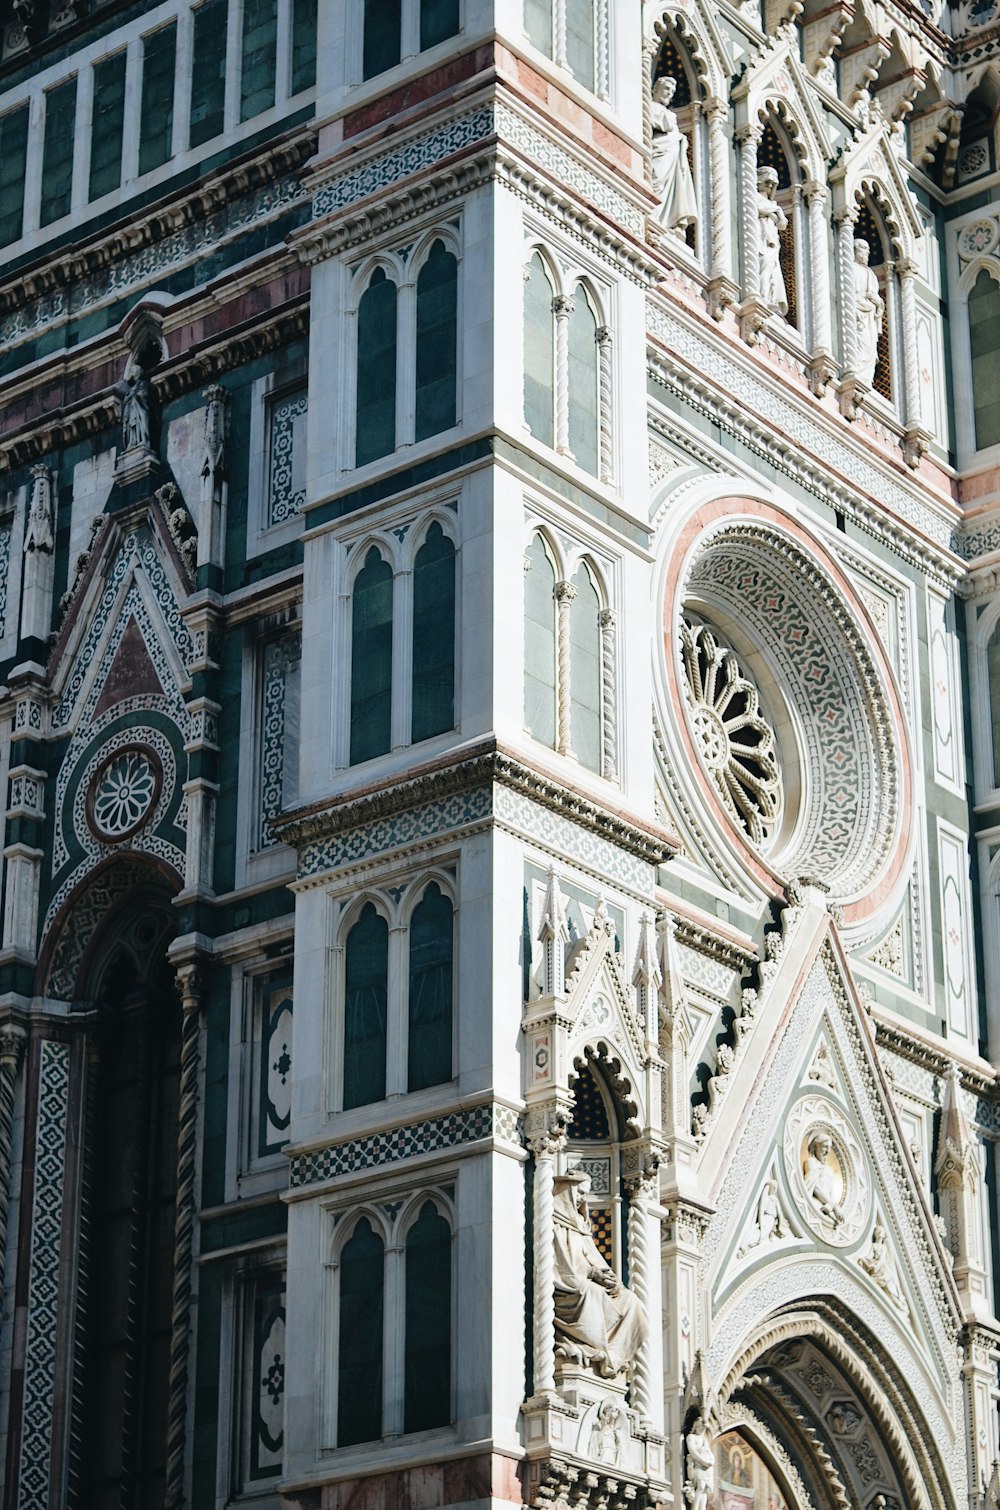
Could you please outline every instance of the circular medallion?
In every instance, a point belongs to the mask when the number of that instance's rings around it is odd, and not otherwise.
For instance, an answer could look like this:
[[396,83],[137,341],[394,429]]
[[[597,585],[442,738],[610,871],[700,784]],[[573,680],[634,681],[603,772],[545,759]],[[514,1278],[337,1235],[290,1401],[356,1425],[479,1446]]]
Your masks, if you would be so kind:
[[809,1096],[801,1098],[792,1108],[785,1125],[784,1150],[789,1183],[803,1218],[817,1236],[832,1246],[845,1247],[856,1241],[867,1230],[871,1200],[871,1187],[867,1163],[854,1130],[840,1109],[825,1097]]
[[686,694],[697,748],[728,810],[756,846],[761,846],[774,832],[780,807],[781,783],[774,733],[762,710],[759,693],[732,650],[707,625],[696,625],[686,618],[681,623],[681,645]]
[[985,218],[976,221],[964,229],[960,238],[960,249],[964,257],[969,258],[992,251],[1000,238],[1000,227],[995,220]]
[[117,752],[97,770],[90,787],[87,800],[88,821],[95,834],[106,842],[121,842],[136,832],[149,817],[155,806],[162,782],[162,772],[159,761],[152,751],[139,747],[132,747]]

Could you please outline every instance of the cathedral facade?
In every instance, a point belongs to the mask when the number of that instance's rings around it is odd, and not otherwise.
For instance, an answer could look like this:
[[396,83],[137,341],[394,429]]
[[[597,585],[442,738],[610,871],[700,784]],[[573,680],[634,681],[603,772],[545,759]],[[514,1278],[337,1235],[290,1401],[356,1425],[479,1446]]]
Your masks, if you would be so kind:
[[521,1506],[547,1510],[983,1510],[1000,1505],[997,1147],[1000,1114],[1000,9],[990,0],[8,0],[0,9],[0,1297],[1,1510],[379,1510]]

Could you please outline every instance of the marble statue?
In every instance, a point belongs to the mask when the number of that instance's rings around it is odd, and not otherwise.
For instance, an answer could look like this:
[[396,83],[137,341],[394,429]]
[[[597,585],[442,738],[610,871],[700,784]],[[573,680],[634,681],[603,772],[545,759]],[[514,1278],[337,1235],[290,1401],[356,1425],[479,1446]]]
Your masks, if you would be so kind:
[[138,369],[116,386],[121,406],[122,451],[150,449],[150,416],[152,395],[150,383],[144,372]]
[[837,1227],[844,1221],[840,1183],[836,1171],[828,1162],[832,1149],[832,1141],[825,1133],[817,1133],[809,1140],[803,1172],[806,1192],[824,1219]]
[[621,1408],[612,1399],[601,1402],[591,1434],[590,1451],[592,1457],[599,1461],[614,1464],[620,1463],[623,1445],[622,1429],[625,1416]]
[[754,1217],[748,1228],[737,1257],[741,1258],[751,1249],[765,1245],[773,1240],[779,1240],[786,1236],[776,1182],[773,1178],[766,1181],[758,1201]]
[[781,234],[787,226],[787,218],[776,198],[778,175],[774,168],[766,166],[759,168],[757,178],[758,185],[757,208],[758,217],[759,293],[762,302],[784,314],[788,311],[787,295],[780,264]]
[[695,1420],[685,1439],[688,1476],[684,1488],[684,1496],[691,1510],[708,1510],[709,1500],[715,1485],[715,1460],[713,1447],[705,1432],[705,1422],[699,1415]]
[[866,384],[872,384],[878,355],[878,343],[881,332],[885,306],[877,276],[869,265],[869,243],[861,237],[854,240],[854,273],[857,333],[856,373]]
[[689,159],[687,138],[681,132],[675,112],[668,108],[676,89],[676,80],[669,76],[661,76],[654,84],[652,90],[651,122],[653,131],[651,164],[653,188],[660,203],[655,216],[658,223],[669,230],[678,232],[682,237],[687,226],[696,222],[698,217],[694,185]]
[[623,1284],[597,1248],[593,1238],[587,1204],[591,1181],[585,1174],[573,1173],[556,1179],[553,1222],[555,1282],[555,1325],[558,1348],[569,1361],[591,1362],[603,1377],[613,1378],[633,1362],[647,1336],[648,1324],[638,1298]]
[[881,1218],[877,1218],[873,1230],[870,1253],[860,1256],[859,1263],[864,1270],[898,1308],[906,1310],[906,1303],[900,1286],[893,1255],[888,1243],[886,1230]]

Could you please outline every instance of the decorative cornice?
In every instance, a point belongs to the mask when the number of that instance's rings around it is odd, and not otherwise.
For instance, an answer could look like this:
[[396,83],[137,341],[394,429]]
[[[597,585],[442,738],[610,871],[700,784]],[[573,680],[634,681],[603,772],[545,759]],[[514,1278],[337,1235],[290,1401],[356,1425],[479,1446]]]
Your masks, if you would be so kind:
[[457,793],[498,784],[519,793],[558,813],[650,865],[664,864],[680,850],[677,837],[634,816],[604,806],[578,792],[553,775],[528,765],[520,758],[491,739],[389,781],[293,812],[286,818],[272,821],[271,827],[280,841],[300,849],[321,839],[325,839]]
[[758,962],[757,952],[716,934],[707,926],[700,924],[678,912],[671,911],[671,916],[674,923],[678,942],[734,970],[744,971]]
[[[902,1029],[879,1018],[875,1006],[871,1020],[878,1045],[944,1080],[955,1061],[943,1049],[939,1050]],[[962,1086],[977,1096],[990,1100],[997,1100],[1000,1084],[997,1075],[978,1070],[962,1062],[959,1066]]]

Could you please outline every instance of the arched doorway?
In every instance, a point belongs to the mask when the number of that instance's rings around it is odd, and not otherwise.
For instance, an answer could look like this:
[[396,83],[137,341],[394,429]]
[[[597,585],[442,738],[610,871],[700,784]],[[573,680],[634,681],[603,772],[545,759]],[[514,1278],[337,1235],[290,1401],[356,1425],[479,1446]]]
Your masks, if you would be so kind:
[[[172,885],[155,870],[130,858],[107,870],[79,896],[64,925],[56,953],[63,969],[74,968],[73,1015],[82,1020],[86,1044],[81,1090],[82,1111],[77,1173],[78,1203],[75,1261],[75,1319],[72,1363],[73,1435],[78,1447],[69,1464],[69,1504],[90,1510],[161,1509],[165,1501],[176,1202],[182,1010],[166,951],[176,931]],[[78,935],[72,947],[66,944],[67,933]]]

